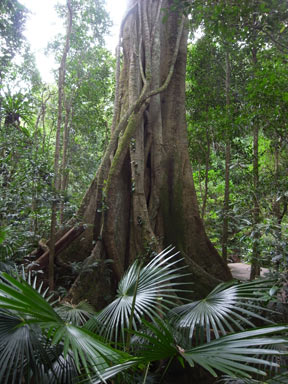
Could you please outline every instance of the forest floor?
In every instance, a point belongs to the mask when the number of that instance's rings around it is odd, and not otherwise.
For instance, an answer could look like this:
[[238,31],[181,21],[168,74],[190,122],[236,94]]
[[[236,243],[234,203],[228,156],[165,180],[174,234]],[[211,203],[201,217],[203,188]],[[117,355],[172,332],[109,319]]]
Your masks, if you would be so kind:
[[[233,277],[234,278],[238,280],[244,281],[249,280],[250,277],[251,265],[243,263],[229,263],[228,266],[229,267]],[[263,277],[267,274],[269,273],[269,269],[267,268],[261,268],[261,276]]]

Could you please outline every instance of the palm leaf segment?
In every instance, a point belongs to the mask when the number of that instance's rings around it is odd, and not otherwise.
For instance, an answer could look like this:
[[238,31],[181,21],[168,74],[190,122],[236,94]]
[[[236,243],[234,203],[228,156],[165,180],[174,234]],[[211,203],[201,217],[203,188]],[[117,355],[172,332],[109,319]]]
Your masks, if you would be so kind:
[[[250,320],[245,321],[246,316],[253,316],[252,306],[260,310],[261,294],[270,287],[267,281],[243,284],[235,287],[220,285],[204,300],[179,307],[169,313],[176,317],[177,332],[162,320],[159,315],[174,299],[177,286],[175,279],[179,276],[178,260],[166,250],[155,258],[145,268],[140,268],[138,264],[133,265],[121,282],[117,298],[114,303],[117,315],[108,314],[108,334],[112,334],[111,327],[125,327],[129,322],[129,316],[134,315],[134,326],[137,326],[141,316],[154,319],[154,325],[144,321],[149,331],[137,335],[147,340],[146,347],[142,345],[137,359],[110,347],[85,328],[80,328],[62,319],[48,302],[36,291],[24,281],[19,282],[3,272],[0,278],[0,371],[0,383],[18,383],[22,372],[27,368],[27,377],[42,383],[71,382],[72,372],[92,374],[93,382],[105,382],[109,377],[141,362],[177,357],[186,360],[190,365],[199,364],[215,376],[217,371],[231,375],[248,377],[253,373],[264,373],[259,369],[245,364],[272,365],[261,357],[267,354],[278,354],[263,346],[267,344],[287,344],[287,339],[266,337],[270,333],[287,332],[288,327],[273,327],[230,335],[222,337],[222,335],[250,324]],[[211,340],[210,328],[217,339],[193,348],[180,343],[175,336],[188,330],[192,340],[197,326],[206,330],[207,340]],[[135,302],[134,314],[132,310],[134,298]],[[35,372],[40,366],[38,377]],[[104,310],[100,316],[105,319]],[[66,365],[68,373],[63,374]],[[41,337],[46,343],[42,343]],[[41,366],[43,373],[41,378]]]
[[182,339],[190,340],[194,337],[194,341],[199,343],[208,342],[215,338],[239,331],[243,331],[247,326],[251,328],[255,327],[252,321],[254,319],[269,322],[266,318],[260,315],[270,310],[260,305],[264,300],[264,294],[270,289],[274,282],[273,280],[258,280],[253,282],[243,283],[236,285],[231,285],[231,283],[224,283],[219,285],[204,299],[177,307],[170,311],[169,317],[180,332]]
[[[283,384],[287,384],[288,372],[288,371],[286,371],[269,379],[266,379],[265,382],[254,379],[241,378],[237,378],[237,384]],[[228,375],[224,375],[221,380],[217,381],[218,382],[222,384],[235,384],[235,379]]]
[[178,284],[176,280],[184,275],[178,272],[184,268],[177,265],[182,260],[176,257],[178,253],[171,254],[172,249],[169,247],[163,251],[150,261],[147,265],[142,268],[138,261],[132,265],[124,276],[119,284],[117,294],[117,298],[100,313],[95,319],[100,325],[100,333],[111,340],[114,336],[116,340],[121,335],[124,341],[124,330],[129,327],[131,313],[133,318],[132,326],[136,330],[143,316],[152,320],[163,314],[163,310],[169,308],[167,307],[175,302],[177,292],[182,291],[177,288]]
[[[271,344],[276,348],[288,344],[288,338],[279,336],[282,332],[287,333],[288,326],[274,326],[237,333],[219,338],[208,343],[185,350],[182,345],[178,345],[175,339],[175,334],[174,329],[162,320],[157,320],[155,325],[144,321],[144,323],[147,329],[134,333],[143,340],[141,347],[138,351],[138,357],[143,359],[143,362],[157,361],[167,359],[178,358],[182,364],[184,359],[192,367],[199,365],[208,371],[215,377],[221,372],[233,377],[242,377],[251,379],[251,375],[256,374],[266,376],[266,371],[273,367],[279,368],[279,365],[272,361],[267,361],[266,356],[280,356],[288,353],[275,349],[271,350]],[[278,334],[278,337],[270,337],[271,334]]]
[[[255,327],[250,319],[259,319],[263,321],[269,321],[260,314],[268,310],[259,304],[266,300],[265,295],[275,281],[260,280],[233,286],[229,284],[219,284],[205,299],[174,308],[169,314],[170,325],[162,321],[157,321],[157,326],[144,322],[149,332],[136,332],[137,335],[146,341],[139,351],[139,355],[146,359],[158,360],[176,357],[186,360],[191,366],[197,364],[208,370],[214,377],[218,371],[233,376],[250,378],[252,374],[266,375],[263,368],[279,367],[274,361],[267,361],[266,356],[278,356],[286,353],[286,348],[283,352],[278,348],[288,344],[287,337],[270,337],[270,334],[275,334],[283,332],[287,333],[288,327],[274,326],[267,328],[244,331],[244,327]],[[271,345],[276,347],[278,349],[271,349]],[[234,330],[243,331],[238,334]]]
[[266,371],[256,366],[273,367],[280,367],[277,363],[265,360],[265,355],[279,356],[286,353],[266,347],[272,345],[279,346],[288,343],[287,337],[267,337],[267,335],[276,333],[287,332],[288,326],[273,326],[265,328],[255,329],[244,332],[237,333],[220,338],[211,342],[191,349],[183,352],[183,357],[188,361],[191,366],[198,364],[207,370],[215,377],[217,376],[216,370],[232,376],[251,378],[251,374],[256,374],[266,376]]
[[9,383],[19,383],[19,377],[24,377],[29,382],[30,377],[33,375],[38,382],[43,382],[43,377],[51,367],[50,355],[47,349],[39,328],[32,326],[23,325],[23,320],[17,316],[4,311],[0,311],[0,382],[4,384]]
[[[58,360],[72,358],[79,374],[84,370],[89,376],[91,372],[101,378],[101,374],[112,364],[117,364],[127,360],[127,354],[116,350],[105,344],[94,334],[85,329],[64,321],[44,298],[25,281],[21,282],[2,272],[0,284],[0,306],[2,319],[0,319],[0,382],[14,383],[13,372],[17,372],[18,378],[25,366],[30,367],[26,377],[34,373],[40,371],[36,369],[37,362],[33,356],[42,356],[42,362],[38,366],[42,364],[52,369],[54,360],[49,359],[49,353],[44,353],[43,343],[36,343],[40,337],[45,338],[47,343],[61,347],[57,355]],[[35,372],[30,373],[31,369]],[[34,336],[37,331],[37,337]]]
[[77,304],[72,304],[68,302],[65,302],[61,304],[62,305],[58,307],[57,306],[56,311],[61,318],[66,322],[81,326],[85,324],[89,318],[91,318],[94,313],[95,315],[95,311],[93,307],[86,301],[82,301]]

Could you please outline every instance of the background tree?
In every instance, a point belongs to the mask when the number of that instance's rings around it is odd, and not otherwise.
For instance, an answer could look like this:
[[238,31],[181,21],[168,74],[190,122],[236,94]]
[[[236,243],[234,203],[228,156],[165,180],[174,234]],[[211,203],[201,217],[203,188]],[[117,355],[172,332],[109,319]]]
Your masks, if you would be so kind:
[[[52,204],[51,213],[51,222],[50,241],[49,245],[50,249],[49,254],[49,286],[52,291],[54,288],[54,274],[55,252],[55,248],[57,224],[57,195],[60,191],[61,187],[60,159],[60,140],[63,116],[64,98],[64,87],[66,72],[66,63],[67,57],[70,47],[70,41],[72,30],[73,11],[71,1],[67,0],[67,26],[66,37],[59,69],[58,86],[58,108],[55,146],[54,163],[54,174],[53,187],[55,194]],[[69,121],[69,115],[65,121],[64,136],[64,149],[63,154],[64,158],[64,162],[66,162],[66,156],[65,158],[67,143],[67,132]]]
[[[23,255],[27,255],[38,243],[45,244],[49,235],[49,220],[51,203],[53,199],[51,186],[53,171],[53,163],[57,109],[57,90],[52,86],[42,85],[34,59],[26,44],[18,53],[17,61],[13,61],[7,69],[2,86],[3,105],[0,109],[1,115],[0,123],[1,129],[1,170],[1,176],[7,179],[1,190],[1,227],[6,233],[6,238],[1,247],[2,256],[6,261],[10,259],[23,261]],[[85,38],[83,31],[73,52],[68,58],[65,94],[68,101],[73,94],[73,123],[70,115],[70,144],[67,152],[70,153],[69,167],[71,168],[69,188],[56,197],[65,203],[63,215],[67,218],[74,214],[83,192],[93,178],[101,157],[107,134],[107,122],[110,112],[109,104],[114,81],[111,77],[113,61],[108,51],[96,44],[103,44],[102,27],[93,24],[95,34]],[[77,23],[81,22],[80,14],[86,15],[86,31],[90,33],[89,24],[93,15],[89,9],[89,4],[85,2],[87,8],[86,12],[77,2]],[[17,127],[4,125],[6,119],[9,114],[17,116]],[[102,11],[93,11],[99,19],[93,21],[101,22],[101,17],[106,17],[102,24],[107,26],[107,14]],[[54,45],[57,53],[61,50],[62,42],[59,36]],[[93,43],[93,38],[97,35],[98,40]],[[63,112],[63,123],[67,115]],[[75,31],[73,41],[78,36]],[[104,108],[106,104],[105,114],[101,112]],[[81,31],[81,24],[76,30]],[[86,43],[81,45],[81,39]],[[86,165],[90,169],[87,173]]]
[[20,49],[23,42],[24,41],[23,32],[25,26],[25,22],[27,14],[27,9],[21,4],[16,0],[3,0],[0,5],[0,84],[2,84],[3,77],[9,66],[13,58]]
[[[228,227],[231,238],[228,243],[230,251],[234,252],[232,246],[239,249],[244,245],[243,239],[249,240],[251,246],[258,255],[263,254],[263,250],[260,239],[263,234],[261,228],[264,217],[260,218],[258,214],[266,214],[263,191],[264,186],[261,181],[266,179],[267,174],[261,164],[261,156],[258,148],[264,137],[264,133],[270,124],[264,117],[265,111],[260,119],[259,111],[264,111],[263,106],[254,99],[255,105],[251,105],[250,92],[256,92],[263,102],[267,96],[275,113],[283,103],[270,87],[271,96],[270,100],[263,87],[261,92],[256,79],[252,80],[254,71],[263,79],[253,63],[252,59],[258,49],[257,61],[263,54],[273,44],[284,60],[283,51],[279,51],[279,45],[271,39],[270,33],[284,42],[286,37],[285,21],[287,17],[286,9],[280,0],[272,3],[244,2],[240,3],[216,2],[211,1],[204,3],[195,1],[193,5],[193,22],[194,27],[201,24],[204,32],[218,45],[218,50],[225,50],[224,41],[230,43],[230,58],[232,72],[231,95],[233,99],[233,122],[229,129],[231,136],[232,151],[236,152],[231,156],[230,175],[230,205],[228,214],[230,222]],[[220,143],[218,138],[217,143],[214,136],[212,157],[215,153],[217,161],[213,165],[213,172],[217,169],[218,181],[210,170],[210,174],[218,187],[212,187],[212,191],[208,196],[208,201],[214,202],[213,206],[209,205],[209,215],[214,216],[213,223],[213,229],[207,221],[208,229],[214,231],[220,225],[215,223],[215,219],[220,220],[219,209],[215,207],[215,191],[219,199],[221,192],[222,176],[221,152],[216,150]],[[244,196],[239,177],[244,178],[251,186],[253,182],[248,170],[252,172],[250,165],[254,157],[254,181],[257,185],[257,200],[256,196],[255,187],[251,188],[248,196]],[[209,125],[215,127],[219,125],[223,129],[226,121],[220,121],[223,113],[219,111],[218,115],[214,114],[213,118],[207,114]],[[208,84],[214,85],[216,72],[205,78]],[[209,62],[193,69],[196,77],[202,71],[203,65],[209,66]],[[246,257],[254,258],[249,246],[242,254]],[[254,229],[249,229],[251,223],[256,220],[251,218],[256,211],[258,224],[254,224]],[[255,134],[254,147],[254,155],[252,154],[251,135],[252,130]],[[263,60],[257,64],[257,68],[266,68]],[[256,199],[258,208],[253,211],[246,208],[250,205],[256,207]],[[214,100],[214,105],[222,106],[219,98]],[[280,120],[274,127],[276,131],[280,129]],[[240,242],[236,241],[237,237],[242,232],[242,236]],[[218,82],[224,84],[224,78],[220,76]],[[255,120],[260,127],[255,131]],[[201,81],[196,89],[200,93]],[[218,67],[221,72],[221,63],[218,59]],[[195,123],[191,121],[191,131]],[[246,234],[241,231],[246,227]],[[279,87],[275,83],[275,91]],[[250,196],[250,204],[246,197]],[[187,76],[189,80],[189,66]],[[249,144],[245,150],[243,146]],[[251,81],[254,85],[250,87]]]
[[[96,39],[103,44],[103,34],[106,28],[104,11],[101,7],[101,3],[74,1],[68,0],[66,9],[67,19],[66,24],[67,28],[64,46],[60,59],[60,64],[58,80],[58,105],[57,109],[58,113],[55,146],[54,169],[54,182],[55,198],[53,199],[51,217],[51,229],[49,245],[50,250],[49,255],[49,283],[50,289],[54,289],[54,272],[56,232],[57,228],[58,195],[66,193],[68,182],[67,166],[68,162],[68,154],[70,123],[72,111],[73,93],[73,89],[68,97],[65,85],[65,81],[67,69],[67,62],[69,59],[69,52],[71,46],[71,52],[70,54],[73,58],[73,65],[78,62],[79,69],[79,59],[94,45],[98,43],[92,40]],[[63,215],[64,205],[63,200],[60,196],[60,222],[63,223]],[[72,72],[72,78],[76,79],[75,87],[79,87],[79,70],[75,73]],[[61,149],[61,133],[63,136]],[[62,161],[60,165],[60,158],[62,152]],[[98,14],[102,11],[101,15]]]

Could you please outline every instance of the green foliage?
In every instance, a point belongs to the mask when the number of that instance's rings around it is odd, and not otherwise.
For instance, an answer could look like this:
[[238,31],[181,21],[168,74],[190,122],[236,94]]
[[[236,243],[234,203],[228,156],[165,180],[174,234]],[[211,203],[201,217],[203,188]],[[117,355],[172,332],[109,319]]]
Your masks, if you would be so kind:
[[0,6],[0,84],[2,83],[3,77],[8,68],[11,63],[12,58],[16,55],[22,44],[24,39],[23,32],[27,15],[27,9],[17,0],[2,0]]
[[186,5],[186,12],[190,12],[192,25],[195,29],[201,24],[208,33],[213,35],[219,40],[226,43],[230,47],[239,45],[239,42],[251,44],[258,47],[268,42],[276,45],[278,49],[285,53],[285,45],[287,42],[287,28],[282,28],[286,25],[287,17],[287,5],[285,0],[266,0],[262,1],[246,0],[240,2],[236,0],[229,1],[221,0],[209,0],[205,2],[198,0],[185,4],[185,1],[181,1],[175,0],[179,3]]
[[[93,179],[109,139],[109,125],[112,113],[111,104],[113,89],[113,78],[114,60],[109,52],[104,47],[104,36],[110,25],[110,21],[102,0],[94,1],[73,0],[71,4],[72,12],[72,33],[70,39],[70,48],[67,56],[65,82],[64,90],[65,100],[63,107],[63,122],[68,117],[69,133],[69,139],[67,171],[68,186],[65,191],[64,202],[64,220],[69,219],[82,199],[83,193]],[[54,41],[49,43],[48,48],[55,56],[60,63],[65,37],[59,35]],[[65,19],[67,10],[66,6],[58,6],[58,14]],[[54,109],[58,101],[54,99]]]
[[[287,68],[285,49],[282,45],[287,43],[287,34],[281,35],[280,31],[287,18],[287,8],[282,1],[216,2],[212,0],[207,2],[194,1],[186,10],[192,10],[191,20],[194,31],[200,24],[204,35],[189,47],[187,73],[187,113],[190,154],[194,169],[194,178],[198,197],[201,205],[205,204],[204,219],[210,237],[219,250],[221,246],[225,176],[225,146],[228,138],[231,144],[230,178],[229,227],[228,253],[249,261],[256,241],[261,254],[260,265],[280,268],[284,273],[287,268],[286,254],[284,250],[287,246],[287,206],[286,202],[287,182],[286,172],[287,166],[287,104],[286,100],[287,78]],[[259,179],[257,191],[253,186],[253,146],[252,135],[255,125],[259,130]],[[228,109],[225,104],[225,55],[228,51],[230,59],[230,102]],[[253,225],[253,209],[255,202],[255,195],[260,206],[260,223]],[[279,255],[277,266],[272,260]]]
[[71,123],[72,129],[70,137],[70,154],[69,165],[72,171],[70,174],[70,182],[74,188],[68,192],[75,202],[79,203],[79,198],[90,183],[94,176],[98,167],[108,141],[110,134],[108,126],[111,118],[111,110],[109,104],[112,98],[113,85],[111,77],[114,61],[109,53],[104,49],[100,47],[94,47],[85,52],[80,50],[77,57],[67,64],[67,93],[70,97],[72,108],[72,118]]
[[[57,110],[57,93],[55,88],[42,85],[36,68],[35,61],[28,47],[24,46],[18,53],[17,63],[12,63],[7,70],[2,84],[0,100],[0,180],[1,187],[0,210],[1,227],[7,227],[7,236],[1,247],[1,259],[7,261],[11,258],[20,262],[34,249],[41,238],[49,238],[49,227],[51,203],[53,198],[52,181],[54,173],[53,168],[53,158]],[[109,138],[109,122],[111,118],[111,102],[113,87],[112,73],[114,65],[114,60],[111,55],[103,46],[103,36],[109,26],[108,16],[101,1],[73,1],[74,23],[70,54],[67,60],[67,71],[65,89],[65,101],[63,121],[68,120],[70,134],[69,138],[67,167],[65,174],[68,186],[62,193],[57,195],[57,201],[64,201],[64,221],[72,217],[75,213],[83,196],[83,192],[89,185],[95,174]],[[61,56],[62,40],[60,36],[53,45],[56,57]],[[7,2],[5,6],[13,3],[17,7],[17,2]],[[65,12],[60,6],[59,12]]]
[[[220,371],[233,376],[248,378],[255,374],[266,375],[262,367],[278,367],[275,362],[267,360],[265,356],[282,356],[283,352],[278,350],[279,345],[287,345],[287,326],[274,326],[233,333],[233,325],[241,329],[254,324],[243,317],[251,314],[255,318],[263,318],[256,314],[263,301],[262,293],[270,289],[272,281],[262,281],[232,286],[219,286],[205,299],[200,302],[191,303],[172,309],[172,323],[167,316],[167,305],[172,305],[175,298],[175,279],[179,274],[177,255],[167,255],[171,252],[167,249],[141,268],[137,262],[132,265],[120,283],[118,292],[127,292],[112,304],[114,309],[109,316],[97,315],[94,320],[101,328],[107,326],[106,336],[110,339],[114,333],[113,326],[118,326],[119,333],[132,333],[131,348],[133,355],[111,347],[109,343],[90,331],[92,319],[82,326],[86,314],[92,310],[82,303],[74,307],[68,304],[56,307],[56,303],[51,304],[41,294],[41,287],[36,291],[36,280],[33,284],[34,288],[21,278],[14,278],[5,273],[1,273],[0,290],[0,378],[3,383],[15,383],[24,378],[27,383],[34,381],[71,383],[72,376],[74,382],[80,382],[85,378],[94,383],[106,382],[108,378],[132,368],[131,376],[136,368],[142,370],[151,362],[166,359],[176,359],[193,367],[196,363],[216,377]],[[213,327],[212,337],[195,340],[195,336],[200,329],[207,334],[211,332],[209,324]],[[131,315],[133,327],[139,330],[125,329]],[[131,303],[133,298],[135,303],[134,312]],[[149,322],[143,318],[147,315],[151,318]],[[193,328],[197,331],[184,332]],[[269,350],[268,345],[276,346]],[[144,288],[150,285],[150,291]],[[241,299],[243,306],[238,305]],[[254,305],[253,300],[259,304]]]
[[[176,358],[184,365],[199,365],[214,375],[220,372],[245,378],[237,381],[243,383],[274,367],[278,350],[272,350],[262,344],[287,344],[287,328],[275,326],[258,330],[255,325],[274,315],[266,309],[266,303],[275,289],[274,281],[219,286],[204,299],[173,308],[176,301],[177,279],[181,275],[176,256],[168,255],[166,251],[146,265],[142,261],[132,265],[120,283],[116,299],[97,316],[86,302],[56,306],[48,303],[24,281],[1,274],[0,293],[0,381],[12,383],[25,376],[26,382],[69,383],[89,377],[91,382],[102,382],[117,374],[116,382],[143,382],[143,369],[148,372],[151,362],[164,360],[165,369],[169,370],[169,361]],[[205,36],[189,45],[187,68],[187,112],[189,145],[196,189],[200,204],[205,200],[205,179],[207,174],[207,199],[203,218],[210,237],[219,249],[222,232],[225,159],[224,155],[227,138],[231,143],[229,226],[228,252],[249,261],[255,241],[259,242],[262,265],[271,267],[278,272],[278,285],[284,285],[283,291],[277,291],[287,298],[288,231],[287,216],[288,191],[287,176],[287,106],[287,8],[284,0],[262,1],[189,1],[173,0],[172,11],[180,9],[188,14],[192,8],[191,23],[194,31],[200,24]],[[52,163],[57,111],[56,89],[42,86],[31,53],[23,44],[22,31],[25,19],[25,9],[16,1],[3,0],[0,6],[0,69],[1,87],[0,110],[0,269],[7,268],[10,260],[23,262],[23,258],[36,246],[39,239],[48,237],[53,171]],[[110,24],[102,2],[73,0],[73,31],[67,65],[63,121],[69,118],[70,136],[68,152],[69,183],[67,189],[57,199],[65,202],[64,219],[68,220],[75,212],[85,190],[93,178],[108,142],[112,108],[114,59],[103,46],[103,36]],[[252,131],[256,123],[260,130],[259,147],[259,189],[252,188],[253,152]],[[228,108],[225,90],[225,55],[229,53],[231,69],[230,103]],[[253,203],[256,194],[260,201],[261,222],[253,226]],[[64,37],[59,36],[49,47],[59,60],[62,52]],[[21,45],[22,60],[19,65],[11,61]],[[65,18],[66,8],[59,6],[59,13]],[[253,64],[251,59],[253,51],[257,60]],[[123,345],[131,354],[121,352]],[[271,360],[262,357],[272,353]],[[129,375],[121,376],[128,369]]]
[[239,286],[232,285],[231,283],[219,285],[204,299],[199,301],[183,305],[174,309],[170,314],[174,322],[174,326],[180,330],[182,334],[187,336],[187,340],[194,338],[202,344],[204,341],[209,343],[214,337],[219,338],[220,335],[224,336],[231,332],[242,331],[247,327],[255,327],[251,321],[256,318],[265,321],[265,319],[256,312],[263,309],[259,305],[259,300],[267,290],[268,281],[258,282],[245,283]]
[[74,324],[78,326],[84,325],[87,321],[95,312],[92,306],[87,303],[86,301],[82,301],[76,305],[74,305],[68,302],[64,302],[60,307],[56,309],[61,318],[67,322],[70,323]]
[[79,375],[84,372],[89,375],[93,373],[101,377],[100,371],[109,367],[111,362],[119,362],[124,355],[108,347],[93,334],[84,329],[67,322],[67,315],[62,319],[53,308],[42,296],[23,280],[19,281],[6,274],[2,274],[0,286],[1,294],[0,300],[1,304],[1,325],[0,329],[1,345],[1,367],[0,372],[1,382],[19,382],[19,377],[25,377],[29,383],[32,378],[44,382],[48,382],[49,377],[54,377],[55,382],[59,382],[62,375],[66,383],[71,382],[71,373],[76,369]]
[[[176,298],[175,294],[178,290],[176,285],[180,284],[175,281],[184,275],[179,273],[182,267],[176,266],[180,261],[175,258],[176,254],[171,254],[170,248],[162,252],[145,266],[141,267],[141,264],[137,262],[130,267],[119,283],[117,294],[117,298],[95,317],[97,327],[102,324],[99,330],[100,334],[103,334],[107,339],[112,340],[113,338],[117,341],[118,337],[122,335],[121,339],[125,344],[124,330],[129,327],[131,315],[133,315],[133,328],[138,329],[143,317],[153,319],[161,316],[173,302]],[[136,301],[132,304],[135,297]],[[173,269],[170,268],[173,264]],[[91,325],[93,328],[93,321]]]
[[30,247],[35,245],[35,241],[44,236],[47,218],[50,189],[50,180],[52,171],[48,153],[38,144],[41,139],[38,132],[33,132],[34,124],[31,108],[31,100],[27,100],[22,94],[17,94],[13,96],[7,95],[2,105],[2,110],[5,117],[2,122],[2,128],[0,132],[0,154],[1,158],[0,173],[1,192],[0,207],[0,215],[2,226],[7,227],[8,235],[3,245],[7,245],[6,249],[10,248],[9,254],[21,259],[28,252]]

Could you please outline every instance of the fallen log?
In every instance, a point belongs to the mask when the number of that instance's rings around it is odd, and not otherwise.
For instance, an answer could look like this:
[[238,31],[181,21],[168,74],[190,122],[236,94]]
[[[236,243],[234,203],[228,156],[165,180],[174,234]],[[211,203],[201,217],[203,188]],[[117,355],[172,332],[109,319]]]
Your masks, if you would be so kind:
[[[55,256],[56,256],[73,241],[77,238],[83,233],[85,229],[85,225],[80,225],[73,227],[67,232],[56,242],[55,247]],[[48,249],[35,261],[29,264],[28,268],[26,269],[31,270],[41,270],[47,267],[48,267],[49,259],[49,247],[47,247]]]

